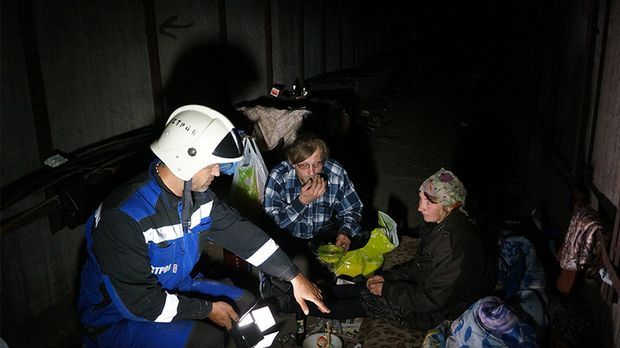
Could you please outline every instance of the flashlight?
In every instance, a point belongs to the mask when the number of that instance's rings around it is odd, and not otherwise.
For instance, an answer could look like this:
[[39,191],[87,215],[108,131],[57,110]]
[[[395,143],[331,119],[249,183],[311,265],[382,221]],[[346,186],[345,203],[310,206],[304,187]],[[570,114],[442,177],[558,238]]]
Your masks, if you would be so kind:
[[258,308],[258,301],[233,324],[230,334],[238,348],[249,348],[270,347],[277,335],[278,331],[267,334],[265,334],[269,329],[275,326],[276,322],[270,308],[266,306]]

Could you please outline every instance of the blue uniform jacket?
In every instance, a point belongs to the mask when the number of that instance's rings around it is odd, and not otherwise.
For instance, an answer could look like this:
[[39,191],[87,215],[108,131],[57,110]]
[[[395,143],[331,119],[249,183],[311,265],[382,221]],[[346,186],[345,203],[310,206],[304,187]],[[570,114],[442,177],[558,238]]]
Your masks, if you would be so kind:
[[99,207],[86,223],[86,240],[88,257],[82,272],[78,311],[81,324],[89,329],[104,329],[125,318],[132,320],[160,322],[206,318],[211,312],[211,303],[195,296],[196,292],[220,295],[225,295],[216,283],[204,283],[192,278],[190,274],[200,257],[201,243],[212,241],[235,253],[263,271],[290,280],[299,272],[271,238],[256,226],[240,216],[237,211],[218,199],[213,192],[194,193],[190,228],[184,233],[181,224],[181,199],[167,190],[155,172],[153,164],[149,170],[108,197]]

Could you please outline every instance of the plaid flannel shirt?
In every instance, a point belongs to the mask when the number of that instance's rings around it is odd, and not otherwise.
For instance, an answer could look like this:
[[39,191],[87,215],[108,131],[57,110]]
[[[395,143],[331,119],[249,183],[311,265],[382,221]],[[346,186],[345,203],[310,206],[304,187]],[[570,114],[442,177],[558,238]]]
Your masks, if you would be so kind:
[[298,238],[309,239],[314,237],[323,231],[336,228],[351,237],[358,235],[360,231],[361,212],[363,205],[353,186],[344,168],[336,160],[329,159],[324,162],[323,171],[328,177],[326,192],[316,200],[306,206],[298,200],[302,184],[297,177],[295,168],[287,161],[283,161],[272,170],[265,186],[264,207],[266,214],[271,217],[278,226]]

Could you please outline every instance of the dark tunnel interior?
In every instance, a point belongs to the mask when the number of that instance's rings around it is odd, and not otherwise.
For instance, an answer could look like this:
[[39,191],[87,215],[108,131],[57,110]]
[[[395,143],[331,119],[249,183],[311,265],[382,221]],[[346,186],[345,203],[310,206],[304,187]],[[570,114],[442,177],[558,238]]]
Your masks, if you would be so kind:
[[[240,130],[255,136],[257,128],[242,110],[257,106],[309,112],[298,131],[318,133],[329,144],[331,157],[345,166],[364,204],[363,227],[373,229],[378,211],[387,212],[398,224],[399,236],[419,238],[418,189],[423,180],[444,166],[463,180],[468,192],[465,207],[491,242],[501,230],[526,235],[532,242],[545,269],[547,285],[558,317],[554,333],[541,347],[616,346],[620,342],[617,299],[612,286],[601,292],[601,278],[580,274],[573,297],[561,295],[555,287],[562,271],[556,259],[575,206],[586,202],[595,205],[608,231],[608,246],[618,241],[618,200],[620,196],[618,90],[620,55],[620,5],[612,0],[577,2],[552,1],[398,2],[347,1],[182,1],[174,5],[157,0],[111,1],[109,5],[69,1],[54,6],[38,0],[7,0],[2,3],[1,214],[1,337],[11,346],[81,347],[75,304],[81,268],[86,256],[83,234],[85,220],[113,189],[145,169],[154,158],[148,145],[158,136],[172,111],[185,104],[207,105],[225,114]],[[286,159],[284,138],[262,153],[269,169]],[[221,175],[211,187],[224,200],[229,194],[233,177]],[[615,270],[620,260],[620,247],[614,244],[609,250]],[[43,163],[55,155],[69,161],[56,167]],[[279,98],[268,94],[273,86],[283,89]],[[268,230],[270,225],[260,218],[254,222]],[[237,281],[258,285],[242,276]]]

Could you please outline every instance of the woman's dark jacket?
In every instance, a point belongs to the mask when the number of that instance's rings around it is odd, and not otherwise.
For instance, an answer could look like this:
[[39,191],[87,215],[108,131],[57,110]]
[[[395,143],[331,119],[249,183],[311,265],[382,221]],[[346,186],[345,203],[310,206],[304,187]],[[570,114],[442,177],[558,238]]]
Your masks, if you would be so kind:
[[415,258],[409,262],[385,272],[384,276],[385,280],[382,291],[382,297],[386,298],[390,305],[403,308],[406,313],[404,320],[408,326],[418,329],[427,330],[439,324],[443,321],[456,319],[468,306],[480,298],[492,292],[494,286],[497,261],[491,258],[491,253],[486,250],[485,243],[475,227],[463,213],[454,209],[440,224],[426,223],[422,226],[420,233],[420,241]]

